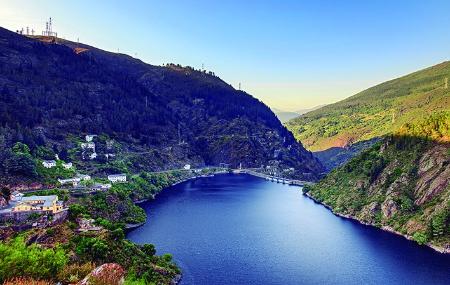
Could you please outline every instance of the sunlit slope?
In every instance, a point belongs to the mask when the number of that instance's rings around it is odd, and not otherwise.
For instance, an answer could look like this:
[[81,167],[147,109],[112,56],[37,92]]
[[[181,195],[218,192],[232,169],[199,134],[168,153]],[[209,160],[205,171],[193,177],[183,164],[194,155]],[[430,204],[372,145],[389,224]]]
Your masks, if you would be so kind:
[[450,76],[450,62],[444,62],[432,67],[375,86],[337,103],[329,105],[308,113],[290,121],[286,125],[294,134],[297,139],[302,142],[305,147],[313,151],[325,150],[331,147],[339,147],[381,136],[397,129],[404,124],[414,122],[434,111],[450,109],[450,88],[446,82]]

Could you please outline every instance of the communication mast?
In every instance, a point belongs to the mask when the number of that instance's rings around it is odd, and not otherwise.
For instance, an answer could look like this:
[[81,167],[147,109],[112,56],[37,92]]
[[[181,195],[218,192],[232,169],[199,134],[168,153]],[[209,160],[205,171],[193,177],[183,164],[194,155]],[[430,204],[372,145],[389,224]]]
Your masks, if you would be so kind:
[[57,37],[57,33],[55,32],[53,32],[52,27],[52,18],[50,17],[48,22],[46,22],[46,26],[45,31],[42,32],[43,37],[44,36],[53,37]]

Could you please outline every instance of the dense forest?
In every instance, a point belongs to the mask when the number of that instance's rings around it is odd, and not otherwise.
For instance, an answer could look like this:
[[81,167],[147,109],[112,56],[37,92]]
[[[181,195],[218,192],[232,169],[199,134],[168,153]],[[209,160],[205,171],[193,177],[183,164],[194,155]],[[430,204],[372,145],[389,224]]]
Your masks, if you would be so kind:
[[[279,121],[266,105],[244,92],[236,90],[212,73],[172,64],[164,66],[153,66],[126,55],[107,52],[88,46],[61,40],[49,43],[36,38],[29,38],[0,28],[0,152],[1,160],[0,171],[3,175],[24,174],[34,176],[30,155],[35,159],[49,159],[53,153],[66,160],[81,160],[72,155],[81,142],[76,140],[87,134],[101,135],[117,142],[120,146],[121,162],[132,163],[145,152],[145,159],[138,165],[134,164],[136,172],[142,170],[148,171],[180,167],[186,163],[197,165],[215,165],[227,163],[234,167],[241,164],[245,167],[260,167],[266,165],[295,169],[294,176],[307,179],[316,179],[322,171],[322,165],[295,140],[293,136]],[[15,152],[11,148],[18,142],[28,145],[31,155]],[[89,168],[89,163],[85,162],[78,166]]]

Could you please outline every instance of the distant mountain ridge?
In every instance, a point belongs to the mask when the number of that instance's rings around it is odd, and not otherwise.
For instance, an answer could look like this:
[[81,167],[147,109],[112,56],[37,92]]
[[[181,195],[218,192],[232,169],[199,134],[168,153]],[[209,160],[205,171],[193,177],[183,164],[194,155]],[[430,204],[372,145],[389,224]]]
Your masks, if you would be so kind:
[[[82,44],[59,40],[55,43],[47,38],[31,39],[0,28],[0,156],[8,161],[12,145],[19,141],[27,144],[35,154],[43,158],[59,153],[64,160],[74,160],[79,167],[96,171],[121,171],[125,168],[132,172],[157,170],[182,167],[186,163],[194,166],[228,164],[232,166],[257,167],[268,165],[281,168],[294,168],[292,175],[304,179],[315,180],[323,170],[321,164],[295,140],[293,136],[278,120],[266,105],[244,92],[236,90],[213,74],[177,65],[153,66],[126,55],[108,52]],[[79,140],[87,134],[96,134],[104,141],[115,141],[118,145],[115,160],[105,162],[101,168],[94,167],[107,152],[103,149],[99,150],[100,157],[93,160],[80,162]],[[2,164],[0,172],[4,178],[12,174],[10,166]],[[46,156],[37,151],[45,149]]]
[[313,111],[326,105],[320,105],[312,108],[302,109],[295,111],[286,111],[275,108],[271,108],[272,110],[282,123],[285,123],[292,119],[299,117],[299,116],[308,112]]

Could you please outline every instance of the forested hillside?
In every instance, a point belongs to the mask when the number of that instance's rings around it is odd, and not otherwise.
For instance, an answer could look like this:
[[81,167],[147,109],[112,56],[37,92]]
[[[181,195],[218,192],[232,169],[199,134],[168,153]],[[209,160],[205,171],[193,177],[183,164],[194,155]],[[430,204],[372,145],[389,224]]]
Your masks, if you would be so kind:
[[312,151],[323,151],[335,147],[347,147],[357,142],[365,141],[391,133],[406,123],[415,122],[422,118],[424,114],[429,114],[434,111],[450,109],[450,90],[448,86],[448,79],[450,75],[450,62],[445,62],[434,66],[381,84],[361,92],[345,100],[329,105],[308,113],[290,121],[286,125],[294,134],[296,138],[304,144],[306,148]]
[[[77,168],[89,171],[122,172],[132,173],[181,167],[186,163],[194,166],[228,164],[232,166],[255,167],[270,165],[281,169],[294,168],[293,176],[305,179],[316,179],[322,171],[320,163],[294,139],[293,135],[284,127],[266,105],[244,92],[236,90],[212,73],[172,64],[165,66],[153,66],[126,55],[107,52],[89,46],[61,40],[54,42],[40,38],[28,38],[0,28],[0,162],[0,177],[21,180],[36,180],[36,160],[53,159],[56,154],[65,161],[72,161]],[[86,134],[96,134],[97,158],[85,159],[80,148],[83,139]],[[24,143],[29,149],[29,154],[15,152],[12,148],[18,142]]]
[[331,208],[336,213],[357,219],[363,222],[397,232],[413,239],[419,243],[428,243],[433,246],[437,246],[439,250],[450,252],[450,111],[434,112],[428,117],[414,123],[406,123],[393,133],[384,137],[382,141],[367,149],[344,165],[334,170],[325,178],[315,185],[307,189],[310,196]]

